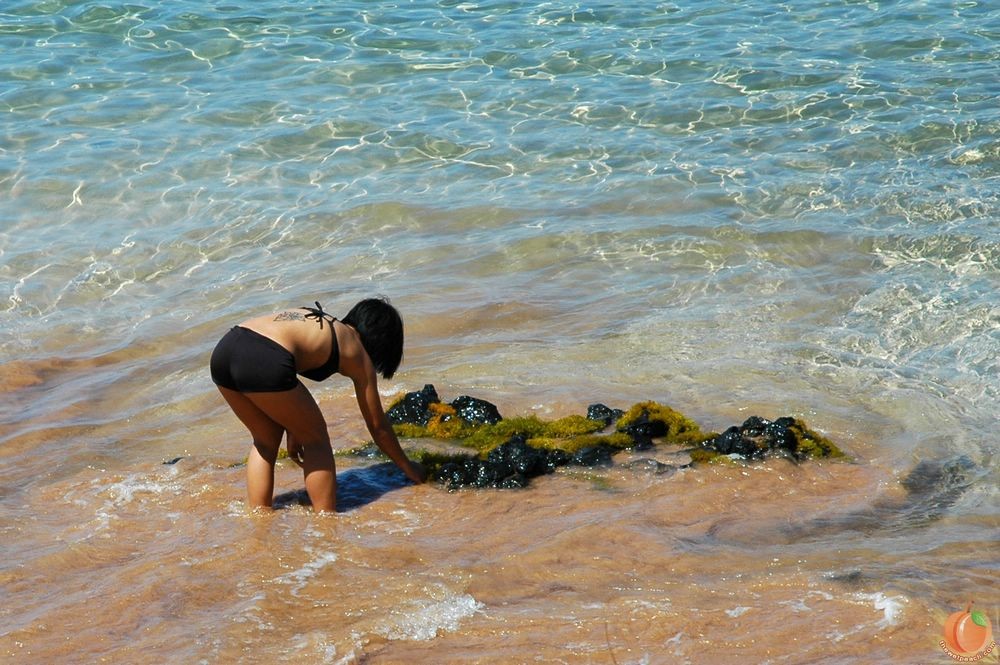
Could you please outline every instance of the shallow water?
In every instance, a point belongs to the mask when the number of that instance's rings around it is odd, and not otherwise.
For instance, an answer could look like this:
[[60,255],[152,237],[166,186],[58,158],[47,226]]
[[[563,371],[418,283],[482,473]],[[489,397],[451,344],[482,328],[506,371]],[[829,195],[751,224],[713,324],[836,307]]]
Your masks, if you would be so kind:
[[[13,662],[618,662],[950,662],[937,646],[944,617],[974,599],[999,630],[997,421],[1000,358],[999,15],[990,3],[825,2],[742,8],[727,3],[533,4],[498,2],[339,3],[336,7],[176,2],[164,5],[25,0],[0,7],[0,291],[0,530],[2,534],[0,655]],[[273,515],[248,515],[243,507],[245,435],[207,379],[207,354],[227,327],[257,312],[320,301],[337,314],[372,292],[390,294],[407,323],[403,370],[380,388],[386,397],[433,382],[446,400],[467,393],[493,401],[505,415],[567,416],[598,400],[617,407],[655,398],[720,431],[752,415],[801,417],[850,452],[853,462],[699,467],[660,474],[622,454],[610,469],[560,471],[520,491],[462,491],[409,486],[378,462],[340,456],[340,514],[314,517],[287,494]],[[348,384],[312,385],[342,451],[366,441]],[[920,462],[966,468],[961,476],[905,482]],[[290,465],[279,472],[279,492],[300,491],[302,480]],[[678,453],[666,447],[635,455],[676,464]]]

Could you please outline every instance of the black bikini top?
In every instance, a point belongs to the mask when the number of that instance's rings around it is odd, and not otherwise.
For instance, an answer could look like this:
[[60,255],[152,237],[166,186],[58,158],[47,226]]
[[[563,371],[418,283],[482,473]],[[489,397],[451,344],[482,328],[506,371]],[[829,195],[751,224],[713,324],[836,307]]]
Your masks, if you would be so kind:
[[332,343],[329,358],[323,365],[312,369],[298,372],[298,374],[314,381],[324,381],[339,370],[339,348],[333,324],[336,318],[324,311],[320,304],[317,300],[314,307],[301,307],[308,312],[304,318],[317,320],[322,330],[325,321],[330,324],[331,339]]

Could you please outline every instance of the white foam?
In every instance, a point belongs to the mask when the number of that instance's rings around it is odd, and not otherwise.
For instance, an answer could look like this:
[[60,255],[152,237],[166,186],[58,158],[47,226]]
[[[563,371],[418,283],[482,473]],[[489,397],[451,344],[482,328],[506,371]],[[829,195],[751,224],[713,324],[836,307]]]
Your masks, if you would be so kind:
[[110,496],[112,505],[118,507],[130,503],[137,498],[137,495],[146,494],[161,495],[165,493],[177,493],[181,491],[181,484],[176,480],[177,472],[175,467],[171,467],[157,477],[152,474],[132,474],[120,481],[107,486],[103,492]]
[[[305,654],[313,654],[313,662],[325,665],[335,665],[335,659],[337,655],[337,649],[334,644],[330,644],[328,636],[320,631],[314,631],[307,634],[296,634],[291,639],[291,655],[301,656]],[[339,662],[345,662],[346,658],[341,658]]]
[[739,606],[730,610],[725,610],[725,612],[729,617],[736,618],[744,614],[754,608],[743,606]]
[[483,609],[484,605],[465,593],[445,596],[441,599],[428,599],[413,601],[405,604],[374,630],[376,633],[392,640],[430,640],[437,636],[439,631],[457,631],[460,621],[473,615]]
[[903,596],[887,596],[880,592],[872,594],[855,594],[855,597],[866,602],[872,602],[875,609],[883,612],[883,618],[876,623],[879,628],[884,628],[896,625],[902,613],[904,605],[909,601]]
[[[337,561],[337,554],[333,552],[320,552],[319,554],[299,568],[274,579],[276,583],[292,585],[291,594],[298,597],[300,591],[305,587],[309,580],[316,576],[320,571],[328,565]],[[308,551],[312,553],[311,547]]]
[[[155,473],[132,473],[115,482],[108,484],[105,478],[92,479],[82,495],[74,496],[72,491],[67,493],[66,498],[75,505],[85,509],[96,504],[92,519],[80,523],[73,531],[81,534],[83,541],[95,536],[106,538],[113,536],[109,531],[111,523],[121,518],[123,507],[133,503],[141,503],[151,498],[155,499],[164,495],[176,495],[184,491],[181,483],[177,478],[178,470],[172,467],[166,470]],[[180,514],[172,513],[172,519]]]
[[226,504],[225,510],[225,514],[230,517],[246,517],[248,513],[245,502],[242,500],[233,500]]
[[682,641],[686,634],[682,631],[676,634],[671,638],[665,641],[664,646],[672,645],[674,648],[672,653],[676,656],[682,656],[683,654]]
[[810,612],[811,608],[805,603],[805,599],[796,599],[798,600],[782,601],[778,604],[790,607],[794,612]]

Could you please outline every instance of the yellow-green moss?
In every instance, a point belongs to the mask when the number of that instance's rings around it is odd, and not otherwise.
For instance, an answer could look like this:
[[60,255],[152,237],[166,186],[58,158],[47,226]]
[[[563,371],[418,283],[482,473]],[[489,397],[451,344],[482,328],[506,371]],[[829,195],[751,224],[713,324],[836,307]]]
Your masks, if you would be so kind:
[[[573,415],[552,421],[544,421],[534,415],[508,418],[492,425],[484,425],[474,428],[465,428],[463,444],[481,451],[488,451],[516,436],[523,436],[530,444],[538,447],[559,448],[570,452],[596,443],[591,439],[581,438],[603,429],[604,425],[598,421],[591,420],[579,415]],[[615,437],[614,442],[621,442],[621,437]]]
[[598,431],[604,429],[605,425],[600,421],[592,420],[580,415],[571,415],[545,424],[545,434],[550,437],[562,438],[590,434]]
[[789,428],[796,438],[796,451],[801,455],[817,458],[843,458],[847,456],[835,444],[825,437],[809,429],[802,421],[795,419]]
[[692,463],[699,464],[711,464],[734,465],[738,463],[729,456],[708,448],[699,447],[689,451]]
[[467,427],[454,408],[447,404],[439,402],[430,404],[429,409],[432,415],[426,427],[428,435],[441,439],[449,439],[458,438],[467,435]]
[[508,441],[511,437],[519,435],[527,439],[544,436],[546,424],[535,416],[507,418],[491,425],[483,425],[473,430],[469,436],[463,440],[463,444],[481,451],[488,451]]
[[408,423],[397,423],[392,425],[394,431],[398,437],[407,438],[431,438],[427,428],[419,425]]
[[689,452],[692,463],[707,463],[720,456],[722,453],[706,448],[695,448]]
[[409,453],[410,457],[421,464],[425,469],[428,474],[428,477],[433,479],[439,477],[441,469],[447,464],[452,463],[462,464],[466,461],[475,457],[474,455],[455,453],[447,453],[433,452],[425,450],[417,450]]
[[663,438],[665,442],[680,445],[697,445],[714,437],[714,434],[707,434],[702,432],[699,425],[694,421],[668,406],[662,405],[654,401],[645,401],[633,405],[617,423],[617,430],[622,433],[645,415],[649,421],[662,423],[666,429],[666,434]]
[[526,441],[531,447],[550,449],[557,449],[572,454],[584,449],[602,444],[621,449],[630,447],[633,443],[631,437],[623,433],[614,433],[607,435],[585,434],[567,437],[558,437],[546,436],[530,438]]
[[[405,423],[392,426],[397,435],[404,438],[431,438],[451,440],[485,454],[516,436],[522,436],[532,447],[563,450],[571,455],[590,446],[607,445],[617,449],[628,449],[635,443],[627,431],[629,427],[645,418],[648,422],[661,424],[665,434],[660,439],[666,443],[691,447],[691,458],[694,463],[723,463],[731,461],[728,457],[704,446],[718,434],[703,432],[697,423],[672,408],[653,401],[644,401],[633,405],[618,421],[616,431],[610,434],[598,434],[605,426],[601,421],[589,419],[579,415],[572,415],[552,421],[545,421],[534,415],[508,418],[491,425],[468,423],[458,416],[454,408],[446,403],[434,403],[429,406],[430,418],[426,427]],[[795,456],[800,457],[844,458],[845,454],[828,439],[807,428],[803,422],[796,420],[790,427],[796,441]]]
[[428,408],[432,415],[431,417],[443,417],[447,418],[458,417],[455,409],[451,405],[441,402],[435,402],[430,404]]

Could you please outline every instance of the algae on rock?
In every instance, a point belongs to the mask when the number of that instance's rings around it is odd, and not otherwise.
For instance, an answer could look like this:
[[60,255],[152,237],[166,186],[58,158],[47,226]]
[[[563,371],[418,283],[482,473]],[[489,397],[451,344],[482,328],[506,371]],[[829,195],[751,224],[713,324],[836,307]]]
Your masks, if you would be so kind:
[[697,445],[712,438],[716,434],[704,434],[696,422],[668,406],[662,405],[654,401],[645,401],[633,405],[617,422],[617,431],[629,434],[640,447],[650,445],[653,438],[663,438],[664,442],[679,445]]
[[800,461],[809,458],[840,458],[845,457],[844,453],[828,439],[811,430],[800,420],[790,417],[785,417],[772,421],[756,416],[747,419],[742,425],[731,427],[721,434],[704,442],[698,455],[700,461],[708,458],[710,453],[722,455],[737,455],[749,459],[761,459],[770,454],[784,455]]
[[845,457],[844,453],[828,439],[808,428],[802,421],[787,416],[773,421],[754,416],[720,434],[703,431],[698,423],[670,407],[653,401],[639,402],[626,411],[592,403],[586,417],[574,414],[549,422],[534,415],[503,418],[495,406],[487,401],[463,395],[449,404],[441,402],[433,385],[427,384],[421,391],[407,393],[394,402],[387,413],[398,436],[410,438],[430,438],[452,441],[479,454],[445,454],[422,452],[419,457],[431,476],[453,487],[523,487],[532,476],[547,473],[564,464],[594,465],[610,463],[613,454],[624,449],[641,450],[655,445],[654,440],[688,448],[692,463],[731,461],[739,458],[753,460],[776,454],[796,459]]

